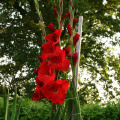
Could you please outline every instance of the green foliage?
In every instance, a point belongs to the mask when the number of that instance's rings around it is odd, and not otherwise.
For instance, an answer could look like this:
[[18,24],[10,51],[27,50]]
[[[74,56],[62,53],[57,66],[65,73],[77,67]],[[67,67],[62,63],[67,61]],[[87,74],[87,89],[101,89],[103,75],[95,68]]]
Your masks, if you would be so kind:
[[82,116],[84,120],[119,120],[120,118],[120,103],[119,101],[116,105],[114,102],[108,102],[104,107],[97,104],[85,105],[82,109]]
[[[17,103],[16,109],[18,110],[20,110],[18,120],[49,120],[50,113],[50,109],[51,107],[50,103],[45,100],[39,101],[33,101],[29,99],[22,98],[18,100]],[[95,104],[87,104],[81,107],[81,111],[82,119],[85,120],[119,120],[120,118],[120,101],[117,102],[119,103],[109,102],[108,103],[103,105]],[[53,120],[57,120],[61,119],[57,117],[61,117],[57,114],[61,115],[62,119],[63,118],[67,117],[66,118],[65,120],[70,120],[69,118],[71,117],[70,114],[65,114],[65,111],[68,110],[71,114],[71,107],[70,102],[69,100],[66,107],[66,109],[62,109],[63,106],[58,106],[58,112]],[[3,98],[0,97],[0,119],[3,120],[4,120],[3,102],[4,102]],[[9,102],[9,105],[8,114],[12,113],[12,108],[13,102]],[[19,109],[19,105],[20,105],[20,109]],[[10,114],[9,118],[11,116]]]
[[[42,100],[41,101],[41,102],[29,100],[30,99],[20,98],[19,98],[18,102],[17,99],[17,89],[15,89],[15,93],[14,97],[12,101],[9,101],[9,89],[8,92],[7,97],[4,97],[4,99],[0,97],[0,119],[2,120],[6,119],[4,120],[29,120],[27,119],[35,120],[33,119],[37,120],[41,119],[43,120],[47,120],[49,118],[50,114],[50,107],[51,107],[48,101]],[[6,96],[6,94],[3,95]],[[4,106],[3,104],[4,102]],[[5,89],[4,90],[5,92]]]

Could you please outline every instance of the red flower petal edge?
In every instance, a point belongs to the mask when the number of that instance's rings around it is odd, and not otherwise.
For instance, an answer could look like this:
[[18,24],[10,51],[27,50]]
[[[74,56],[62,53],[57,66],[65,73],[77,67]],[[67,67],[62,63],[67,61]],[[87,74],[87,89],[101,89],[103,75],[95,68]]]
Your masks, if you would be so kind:
[[59,80],[57,80],[45,85],[41,91],[45,96],[46,98],[47,99],[51,101],[55,104],[61,104],[59,105],[63,104],[63,102],[66,96],[66,92],[68,89],[69,85],[69,81],[63,80],[57,79]]
[[52,34],[45,35],[47,36],[44,38],[50,42],[54,43],[55,44],[59,44],[60,42],[60,36],[62,32],[62,29],[59,29],[57,30]]

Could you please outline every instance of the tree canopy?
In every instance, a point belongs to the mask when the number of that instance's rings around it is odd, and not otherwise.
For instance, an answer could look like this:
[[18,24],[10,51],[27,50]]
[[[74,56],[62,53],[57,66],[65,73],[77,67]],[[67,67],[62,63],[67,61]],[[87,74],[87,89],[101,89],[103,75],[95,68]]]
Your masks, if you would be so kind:
[[[98,88],[96,87],[96,83],[103,82],[104,84],[104,88],[107,92],[110,98],[114,98],[115,96],[111,90],[113,88],[117,94],[118,92],[116,87],[112,87],[113,79],[117,81],[120,85],[120,65],[119,56],[117,57],[113,54],[111,54],[111,50],[105,46],[105,42],[101,40],[103,37],[107,37],[112,38],[115,33],[119,32],[120,28],[120,0],[98,0],[100,1],[92,0],[74,0],[75,12],[75,17],[78,19],[80,15],[84,18],[83,22],[82,45],[80,65],[81,71],[85,69],[89,71],[91,78],[84,81],[89,81],[86,83],[80,80],[79,83],[82,86],[80,91],[81,99],[84,99],[84,101],[91,100],[97,101],[99,94]],[[35,8],[34,1],[32,0],[1,0],[0,3],[0,46],[0,58],[7,57],[9,61],[4,64],[0,64],[0,71],[1,85],[5,81],[9,82],[10,86],[14,85],[18,85],[20,90],[25,88],[25,92],[29,94],[26,95],[32,95],[31,91],[33,91],[35,86],[35,75],[32,71],[40,64],[37,58],[40,54],[41,46],[42,42],[41,35],[41,29],[39,25],[39,18]],[[57,21],[51,8],[57,8],[59,11],[58,0],[38,0],[41,12],[43,17],[44,25],[47,34],[51,32],[47,28],[47,26],[51,21],[57,29]],[[68,25],[68,17],[64,22],[64,26],[61,38],[64,44],[68,44],[69,37],[66,28],[67,23]],[[119,37],[116,37],[116,39],[109,39],[108,43],[114,46],[119,44]],[[64,8],[63,15],[69,11],[68,6],[69,0],[64,0]],[[114,74],[108,73],[113,69]],[[88,85],[90,88],[89,90]]]

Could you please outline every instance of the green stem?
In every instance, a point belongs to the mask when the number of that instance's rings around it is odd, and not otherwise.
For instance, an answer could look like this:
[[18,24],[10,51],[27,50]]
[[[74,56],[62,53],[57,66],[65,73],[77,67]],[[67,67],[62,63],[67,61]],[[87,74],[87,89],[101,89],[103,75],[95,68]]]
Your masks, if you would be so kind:
[[52,103],[51,111],[50,120],[53,120],[53,115],[55,107],[55,105],[56,104]]
[[34,0],[35,5],[36,9],[39,19],[39,24],[42,31],[42,41],[43,43],[47,41],[44,41],[44,39],[46,35],[45,26],[43,22],[43,19],[41,11],[39,9],[39,4],[37,0]]
[[[55,110],[57,106],[53,103],[52,103],[51,107],[52,105],[51,110],[50,120],[53,120],[54,113],[54,109]],[[55,78],[55,82],[58,78],[59,72],[57,69],[55,73],[56,74]]]

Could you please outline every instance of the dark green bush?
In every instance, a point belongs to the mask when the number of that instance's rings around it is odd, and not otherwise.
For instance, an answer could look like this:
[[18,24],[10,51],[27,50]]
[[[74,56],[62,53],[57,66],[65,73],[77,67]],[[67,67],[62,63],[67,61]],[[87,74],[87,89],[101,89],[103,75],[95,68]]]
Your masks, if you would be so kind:
[[[19,109],[18,108],[20,107],[19,120],[49,120],[50,114],[50,110],[51,106],[50,103],[45,100],[38,101],[34,101],[27,99],[21,98],[23,99],[19,99],[17,102],[17,106],[16,109],[17,113]],[[3,102],[3,98],[0,98],[0,120],[4,120],[4,114],[3,107],[4,109]],[[8,110],[9,116],[11,119],[12,109],[12,102],[9,102],[9,108]]]
[[83,120],[120,120],[120,103],[119,101],[116,105],[114,102],[108,102],[104,107],[97,104],[86,105],[83,107],[82,108],[82,116]]
[[[17,107],[16,111],[20,106],[20,109],[19,120],[49,120],[50,114],[51,105],[48,101],[43,99],[44,100],[38,101],[33,101],[29,99],[26,99],[22,98],[17,101]],[[120,120],[120,103],[119,101],[116,105],[114,102],[108,102],[105,106],[101,106],[98,104],[93,104],[87,105],[87,104],[80,108],[83,108],[81,109],[82,115],[83,120]],[[3,102],[3,98],[0,98],[0,120],[2,120],[4,119],[4,115],[3,106],[4,108]],[[9,105],[9,116],[11,115],[12,111],[12,102],[10,102]]]

